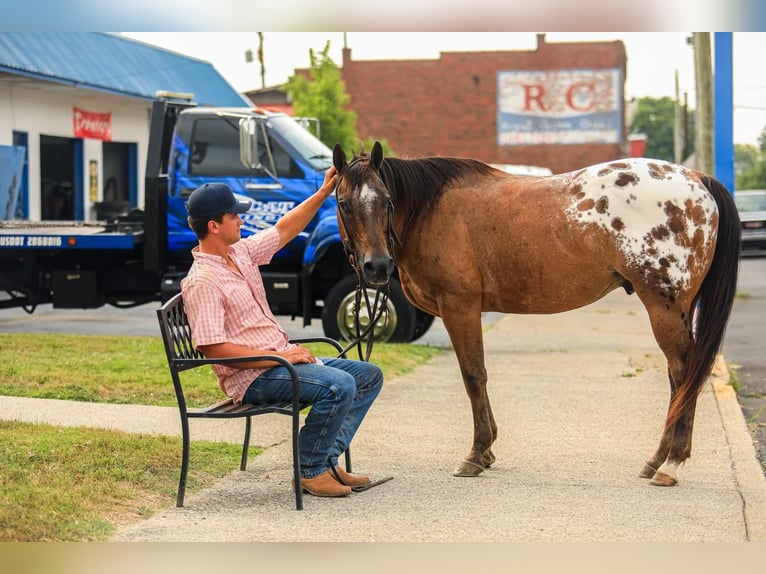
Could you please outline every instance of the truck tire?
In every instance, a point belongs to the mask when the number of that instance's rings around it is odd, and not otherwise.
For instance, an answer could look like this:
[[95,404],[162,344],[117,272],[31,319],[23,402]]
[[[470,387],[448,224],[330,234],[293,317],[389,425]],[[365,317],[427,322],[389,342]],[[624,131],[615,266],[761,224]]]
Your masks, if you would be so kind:
[[[322,324],[325,335],[332,338],[349,342],[355,338],[354,312],[355,296],[358,281],[356,275],[347,275],[338,282],[330,291],[325,299],[325,303],[322,315]],[[417,311],[404,295],[397,279],[391,278],[389,284],[389,296],[387,301],[388,313],[388,322],[375,328],[375,341],[382,342],[409,342],[413,340],[416,327]],[[360,318],[362,330],[368,324],[369,318],[363,304]],[[375,300],[375,289],[367,289],[371,303]]]

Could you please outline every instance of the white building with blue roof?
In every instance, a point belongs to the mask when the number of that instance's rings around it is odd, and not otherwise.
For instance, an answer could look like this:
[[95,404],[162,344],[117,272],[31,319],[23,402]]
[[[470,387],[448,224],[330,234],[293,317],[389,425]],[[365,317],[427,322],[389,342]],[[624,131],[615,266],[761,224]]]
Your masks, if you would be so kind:
[[[187,94],[200,106],[244,107],[253,105],[223,78],[210,63],[109,33],[75,32],[0,32],[0,152],[12,147],[25,149],[21,180],[16,182],[14,219],[43,220],[94,220],[105,206],[142,207],[144,199],[144,182],[151,102],[161,93]],[[15,155],[0,153],[0,182],[11,181],[12,166],[3,164],[3,158]]]

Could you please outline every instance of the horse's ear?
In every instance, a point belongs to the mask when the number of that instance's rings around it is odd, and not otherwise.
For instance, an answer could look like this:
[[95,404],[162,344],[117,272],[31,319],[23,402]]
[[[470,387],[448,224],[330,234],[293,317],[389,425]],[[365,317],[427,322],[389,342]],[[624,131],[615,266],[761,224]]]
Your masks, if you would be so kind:
[[344,152],[340,144],[336,143],[333,149],[333,162],[336,169],[339,174],[344,167],[345,167],[346,163],[346,157]]
[[375,142],[371,151],[370,162],[373,167],[377,170],[380,166],[382,162],[383,156],[383,152],[382,147],[379,141],[375,141]]

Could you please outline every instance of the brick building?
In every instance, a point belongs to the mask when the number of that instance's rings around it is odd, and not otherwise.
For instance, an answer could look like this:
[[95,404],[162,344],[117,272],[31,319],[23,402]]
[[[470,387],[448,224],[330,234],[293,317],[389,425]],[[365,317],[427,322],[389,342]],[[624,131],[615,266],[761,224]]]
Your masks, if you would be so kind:
[[[538,34],[536,50],[527,51],[467,52],[445,52],[436,60],[353,61],[350,48],[343,48],[341,74],[351,101],[350,107],[356,112],[359,138],[385,138],[399,157],[419,157],[432,155],[474,157],[490,163],[544,166],[556,173],[635,154],[627,138],[624,92],[626,69],[626,52],[622,41],[603,42],[547,43],[544,34]],[[268,88],[244,94],[255,104],[291,113],[291,105],[283,89]],[[308,69],[295,69],[297,74],[309,74]]]
[[544,34],[538,34],[536,49],[531,51],[465,52],[442,53],[438,60],[353,61],[350,48],[343,48],[342,77],[357,117],[359,138],[385,138],[400,157],[416,157],[432,155],[475,157],[491,163],[525,164],[545,166],[557,173],[628,155],[625,124],[624,88],[626,68],[626,54],[623,42],[546,43]]

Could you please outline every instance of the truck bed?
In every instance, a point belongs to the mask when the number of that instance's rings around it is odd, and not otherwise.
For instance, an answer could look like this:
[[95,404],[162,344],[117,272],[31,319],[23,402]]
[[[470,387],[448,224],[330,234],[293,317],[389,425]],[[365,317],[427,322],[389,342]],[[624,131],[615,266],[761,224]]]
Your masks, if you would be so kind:
[[143,242],[143,230],[141,226],[100,222],[80,222],[54,221],[40,222],[18,221],[1,221],[0,226],[0,249],[82,249],[129,250]]

